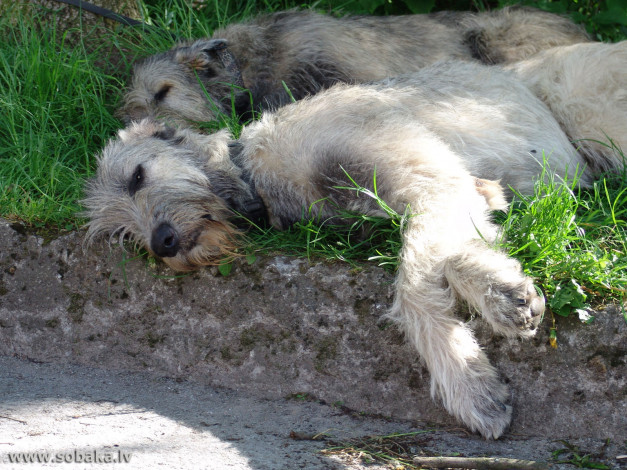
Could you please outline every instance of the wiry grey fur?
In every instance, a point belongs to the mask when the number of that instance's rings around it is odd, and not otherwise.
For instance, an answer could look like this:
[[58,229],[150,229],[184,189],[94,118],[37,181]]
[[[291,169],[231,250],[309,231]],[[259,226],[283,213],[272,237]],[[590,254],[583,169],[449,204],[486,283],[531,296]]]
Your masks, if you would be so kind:
[[[237,233],[232,224],[233,211],[246,212],[247,202],[259,196],[265,204],[270,224],[283,230],[308,213],[323,220],[337,217],[337,208],[385,216],[378,204],[368,194],[339,188],[352,185],[346,174],[372,192],[375,171],[378,195],[392,208],[402,214],[409,205],[411,215],[406,222],[394,303],[389,314],[423,358],[431,373],[432,392],[452,415],[487,438],[498,438],[512,419],[508,391],[467,326],[453,316],[458,298],[477,309],[498,334],[532,337],[544,310],[544,301],[516,261],[490,246],[497,236],[497,228],[489,219],[488,210],[505,206],[498,184],[476,178],[498,180],[528,195],[533,191],[534,180],[541,172],[543,161],[559,176],[571,176],[583,161],[545,105],[507,71],[468,62],[449,62],[427,67],[414,74],[367,85],[338,85],[302,101],[283,107],[246,127],[237,141],[225,130],[207,136],[188,129],[173,130],[151,119],[133,124],[108,144],[99,157],[98,175],[87,186],[88,240],[104,235],[127,235],[178,271],[216,262],[216,257],[234,249]],[[582,184],[588,184],[593,176],[584,171]]]
[[[246,23],[231,25],[214,33],[212,38],[179,45],[169,51],[149,57],[136,65],[120,114],[127,122],[149,116],[166,118],[169,122],[210,121],[220,112],[231,114],[232,98],[237,114],[245,114],[252,109],[272,109],[289,102],[290,98],[283,85],[284,81],[294,98],[300,99],[338,82],[355,83],[367,82],[414,71],[437,61],[447,59],[478,60],[488,64],[509,63],[527,58],[538,52],[552,47],[588,41],[588,37],[583,29],[562,17],[533,9],[517,7],[482,13],[454,12],[388,17],[349,17],[337,18],[308,11],[288,11],[258,17]],[[246,90],[234,88],[234,73],[225,69],[215,49],[225,42],[238,63]]]

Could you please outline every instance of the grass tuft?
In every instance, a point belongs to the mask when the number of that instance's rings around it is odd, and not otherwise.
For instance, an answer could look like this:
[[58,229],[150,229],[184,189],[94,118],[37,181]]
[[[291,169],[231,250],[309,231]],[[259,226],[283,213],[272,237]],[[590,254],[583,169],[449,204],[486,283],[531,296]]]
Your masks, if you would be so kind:
[[325,455],[332,455],[350,463],[381,464],[389,465],[393,468],[420,469],[421,466],[413,464],[412,460],[415,455],[424,455],[423,446],[424,442],[429,439],[425,435],[433,432],[433,430],[420,430],[415,432],[395,433],[387,435],[348,439],[341,442],[330,440],[321,452]]
[[590,189],[578,189],[576,178],[571,181],[557,181],[550,173],[536,183],[535,195],[527,197],[519,195],[502,221],[505,238],[503,245],[510,255],[520,260],[526,272],[537,279],[542,286],[549,301],[549,306],[554,313],[565,316],[576,310],[588,308],[593,298],[596,306],[606,300],[625,298],[627,282],[627,179],[624,175],[610,175],[595,182]]
[[374,200],[386,217],[361,214],[348,211],[340,208],[335,208],[339,216],[322,221],[316,215],[316,206],[335,203],[327,198],[316,202],[303,212],[300,222],[283,231],[267,228],[254,227],[248,234],[248,244],[247,251],[259,251],[263,253],[281,252],[298,256],[305,256],[309,259],[314,258],[347,262],[355,266],[366,261],[372,261],[392,271],[396,269],[399,263],[398,256],[402,244],[401,237],[402,230],[411,214],[409,205],[403,214],[398,213],[388,206],[386,202],[379,197],[376,191],[376,173],[373,177],[375,190],[372,191],[359,185],[346,173],[352,184],[351,186],[336,188],[357,192]]

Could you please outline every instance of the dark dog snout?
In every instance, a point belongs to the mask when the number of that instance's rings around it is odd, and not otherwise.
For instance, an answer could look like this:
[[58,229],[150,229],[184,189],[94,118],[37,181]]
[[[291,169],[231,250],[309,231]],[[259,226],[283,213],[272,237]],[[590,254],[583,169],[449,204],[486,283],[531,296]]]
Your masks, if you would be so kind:
[[155,229],[153,231],[150,245],[153,252],[160,257],[174,257],[177,253],[179,249],[179,237],[175,229],[167,223],[162,223]]

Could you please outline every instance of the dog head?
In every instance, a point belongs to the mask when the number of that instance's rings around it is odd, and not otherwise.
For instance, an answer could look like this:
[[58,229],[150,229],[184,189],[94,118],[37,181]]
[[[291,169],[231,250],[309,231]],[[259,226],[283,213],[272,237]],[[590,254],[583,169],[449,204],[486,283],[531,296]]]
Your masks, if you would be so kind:
[[187,45],[179,45],[166,52],[151,56],[136,64],[123,103],[117,114],[127,123],[149,117],[157,117],[173,124],[186,124],[213,121],[221,114],[232,115],[232,97],[247,93],[242,91],[243,83],[225,62],[222,54],[226,47],[226,41],[222,39],[202,39]]
[[235,248],[238,232],[231,221],[235,211],[251,199],[251,188],[241,178],[241,171],[229,158],[230,135],[225,130],[212,135],[203,135],[185,130],[175,130],[149,119],[133,124],[119,133],[118,138],[110,141],[98,157],[98,167],[95,177],[87,183],[86,197],[82,202],[86,210],[84,214],[88,219],[87,243],[107,233],[110,238],[128,239],[164,261],[175,270],[191,270],[203,265],[214,264]]

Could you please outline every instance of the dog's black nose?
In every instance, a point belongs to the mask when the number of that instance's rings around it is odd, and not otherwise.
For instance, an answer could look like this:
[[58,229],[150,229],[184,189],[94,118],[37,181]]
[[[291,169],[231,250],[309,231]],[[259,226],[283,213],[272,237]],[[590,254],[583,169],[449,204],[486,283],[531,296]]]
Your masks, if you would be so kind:
[[179,247],[179,236],[172,226],[167,223],[163,223],[153,230],[151,241],[151,248],[154,253],[160,257],[173,257],[177,254]]

